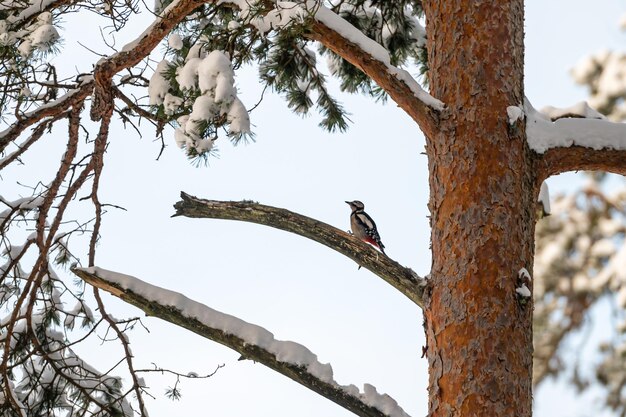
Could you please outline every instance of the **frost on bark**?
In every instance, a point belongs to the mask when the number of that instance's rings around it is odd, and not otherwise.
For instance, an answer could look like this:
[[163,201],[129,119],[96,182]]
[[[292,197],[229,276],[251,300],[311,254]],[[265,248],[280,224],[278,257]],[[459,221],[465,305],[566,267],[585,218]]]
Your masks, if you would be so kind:
[[431,237],[433,257],[429,291],[425,295],[425,321],[429,367],[429,416],[531,416],[532,332],[532,304],[517,294],[519,268],[532,269],[535,188],[532,176],[532,155],[526,144],[523,124],[508,125],[505,109],[523,102],[523,1],[516,1],[500,2],[425,1],[424,5],[428,28],[429,74],[431,94],[446,103],[447,109],[440,122],[439,131],[427,137],[430,178]]

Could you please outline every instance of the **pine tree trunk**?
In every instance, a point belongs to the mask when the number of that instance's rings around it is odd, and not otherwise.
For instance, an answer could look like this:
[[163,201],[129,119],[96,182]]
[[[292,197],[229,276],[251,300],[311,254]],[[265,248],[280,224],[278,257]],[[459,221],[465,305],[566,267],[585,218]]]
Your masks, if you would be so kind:
[[428,293],[425,298],[427,353],[430,370],[429,393],[429,416],[530,416],[532,412],[532,300],[515,293],[519,284],[518,271],[523,267],[531,271],[533,259],[534,214],[536,197],[531,154],[526,144],[523,122],[509,126],[506,107],[523,103],[523,0],[497,1],[426,0],[424,4],[428,27],[429,77],[432,94],[446,103],[448,107],[441,120],[441,130],[427,138],[430,176],[430,201],[433,262]]

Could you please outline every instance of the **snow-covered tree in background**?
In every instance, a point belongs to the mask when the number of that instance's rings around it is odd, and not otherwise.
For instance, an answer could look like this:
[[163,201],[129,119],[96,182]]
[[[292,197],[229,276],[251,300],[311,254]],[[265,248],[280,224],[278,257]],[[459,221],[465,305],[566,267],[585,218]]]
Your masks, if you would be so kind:
[[605,50],[584,58],[572,69],[571,74],[575,82],[588,88],[590,96],[589,101],[589,105],[601,113],[606,115],[613,120],[620,121],[626,119],[626,109],[624,101],[626,94],[626,53],[619,51],[614,51]]
[[[535,265],[536,282],[534,288],[534,384],[539,385],[548,377],[564,373],[578,389],[582,390],[598,382],[606,388],[605,404],[622,416],[626,415],[626,370],[624,366],[626,347],[626,246],[624,240],[626,233],[626,190],[622,179],[613,178],[608,186],[609,176],[595,173],[588,175],[581,188],[575,194],[557,196],[552,208],[554,214],[538,222]],[[620,51],[605,50],[582,59],[572,70],[571,74],[575,82],[588,88],[590,96],[588,108],[583,102],[568,110],[543,109],[557,119],[570,111],[574,114],[593,113],[592,108],[614,121],[623,121],[626,117],[624,104],[626,97],[626,55]],[[568,347],[567,339],[575,330],[588,329],[598,320],[606,321],[606,317],[599,317],[591,312],[600,301],[607,301],[613,305],[612,336],[599,341],[585,340],[574,363],[562,357]],[[599,349],[599,360],[583,357],[582,349],[590,346]]]
[[[523,0],[503,2],[341,0],[337,1],[160,1],[151,12],[138,2],[34,1],[0,2],[0,107],[5,128],[0,134],[0,169],[16,163],[56,125],[67,129],[67,139],[57,172],[43,172],[30,197],[3,196],[0,217],[2,256],[0,299],[3,307],[0,409],[3,415],[146,415],[144,371],[135,367],[127,333],[139,320],[118,320],[108,313],[98,287],[159,317],[238,350],[244,358],[260,362],[361,416],[406,416],[397,403],[371,386],[338,385],[329,364],[321,364],[310,350],[296,343],[278,341],[266,330],[137,279],[96,267],[97,243],[106,206],[99,198],[99,186],[112,122],[118,118],[129,128],[144,120],[153,124],[161,140],[177,144],[195,162],[207,161],[221,135],[236,143],[253,137],[251,118],[234,87],[238,69],[257,64],[260,83],[281,94],[295,113],[319,112],[324,130],[346,130],[348,115],[329,90],[327,76],[337,77],[342,90],[395,101],[427,136],[433,266],[427,280],[340,230],[292,212],[251,202],[219,202],[199,199],[183,193],[176,215],[242,220],[284,229],[323,243],[371,270],[423,309],[427,343],[424,352],[430,366],[429,415],[531,415],[532,405],[532,280],[536,204],[543,181],[552,174],[579,169],[626,173],[626,127],[604,119],[587,107],[538,113],[523,96]],[[105,20],[112,34],[130,25],[137,13],[155,12],[154,22],[133,41],[96,61],[90,74],[59,74],[50,57],[63,49],[57,28],[66,13],[95,13]],[[100,329],[120,343],[131,380],[123,387],[113,370],[103,371],[81,359],[73,348]],[[576,258],[589,252],[610,263],[619,230],[606,215],[620,196],[589,203],[588,211],[605,210],[601,232],[576,245],[576,253],[562,267],[595,270],[599,264]],[[555,214],[545,226],[568,231],[556,235],[570,241],[589,229],[589,223],[569,230]],[[565,284],[544,280],[535,291],[558,298]],[[87,304],[84,282],[73,282],[68,268],[92,286],[96,310]],[[71,210],[88,201],[93,207],[93,218],[75,219]],[[152,62],[150,55],[158,45],[167,45],[166,54]],[[558,312],[547,303],[543,326]],[[601,284],[617,291],[612,274]],[[578,287],[581,292],[598,290],[585,281]],[[545,276],[552,266],[544,263],[538,267]],[[548,244],[539,259],[547,260],[551,249]],[[545,370],[549,373],[551,354],[547,351]],[[428,81],[429,94],[417,81]]]
[[[579,389],[586,388],[594,379],[607,386],[606,404],[623,414],[626,409],[626,400],[622,393],[626,380],[623,364],[624,334],[626,299],[626,246],[623,241],[626,231],[626,188],[620,187],[613,191],[603,190],[601,175],[594,174],[589,176],[579,191],[570,195],[557,196],[552,206],[553,214],[538,223],[535,268],[536,281],[534,288],[535,309],[534,316],[534,382],[537,386],[548,377],[557,375],[566,370],[568,375]],[[614,305],[615,317],[611,321],[615,326],[613,337],[598,341],[586,340],[594,349],[600,341],[602,361],[580,356],[574,364],[562,358],[568,337],[575,331],[593,325],[592,308],[601,300],[610,300]],[[586,371],[592,364],[596,366],[595,378],[591,378]],[[604,317],[595,319],[606,321]]]

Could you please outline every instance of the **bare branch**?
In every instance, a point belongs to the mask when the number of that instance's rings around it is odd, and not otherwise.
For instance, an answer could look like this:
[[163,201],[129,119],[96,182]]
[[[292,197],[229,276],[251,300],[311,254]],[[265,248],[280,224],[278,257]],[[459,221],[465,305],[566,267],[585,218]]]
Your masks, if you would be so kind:
[[35,128],[34,127],[33,132],[29,138],[21,144],[17,145],[18,149],[0,160],[0,170],[1,170],[12,162],[19,158],[30,146],[41,138],[48,128],[49,129],[53,123],[67,115],[66,113],[59,113],[53,117],[41,123]]
[[423,307],[422,297],[426,284],[426,280],[420,277],[412,270],[403,266],[379,252],[369,245],[341,230],[317,220],[283,209],[246,201],[241,202],[205,200],[181,192],[182,201],[175,204],[176,212],[175,216],[182,216],[194,218],[209,218],[244,221],[261,224],[294,233],[308,238],[325,245],[348,257],[380,277],[393,286],[419,306]]
[[159,373],[164,374],[166,373],[171,374],[180,378],[193,379],[204,379],[209,378],[215,375],[219,370],[225,366],[224,364],[217,365],[215,369],[211,372],[207,374],[199,375],[193,372],[189,372],[184,374],[172,370],[159,367],[154,363],[152,362],[153,368],[139,369],[135,370],[136,373]]
[[79,269],[75,268],[71,271],[93,286],[104,290],[126,302],[140,308],[148,314],[162,319],[226,346],[240,353],[243,358],[258,362],[286,376],[341,406],[360,416],[376,417],[389,416],[408,417],[395,401],[385,394],[379,394],[369,385],[365,394],[361,393],[354,385],[342,386],[335,382],[332,376],[332,368],[327,364],[321,364],[313,353],[305,347],[293,342],[275,340],[270,332],[258,326],[247,323],[235,317],[221,313],[179,294],[146,283],[134,277],[115,273],[98,268]]
[[94,86],[93,80],[82,83],[77,89],[70,91],[59,99],[41,106],[35,110],[22,116],[9,127],[0,133],[0,152],[2,152],[10,142],[17,138],[24,130],[47,117],[56,117],[71,107],[77,107],[82,104],[83,100],[90,94]]

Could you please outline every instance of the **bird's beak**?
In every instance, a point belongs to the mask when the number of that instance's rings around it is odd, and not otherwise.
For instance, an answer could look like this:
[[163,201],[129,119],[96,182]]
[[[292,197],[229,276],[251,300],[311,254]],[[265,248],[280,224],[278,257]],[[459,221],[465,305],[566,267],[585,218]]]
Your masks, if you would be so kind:
[[349,201],[345,201],[345,203],[346,203],[350,205],[351,205],[351,202]]

